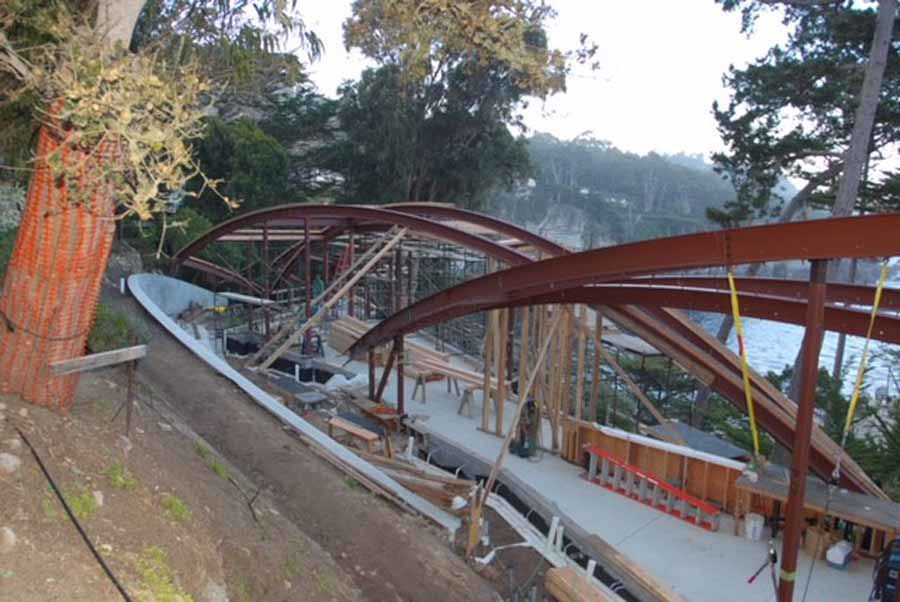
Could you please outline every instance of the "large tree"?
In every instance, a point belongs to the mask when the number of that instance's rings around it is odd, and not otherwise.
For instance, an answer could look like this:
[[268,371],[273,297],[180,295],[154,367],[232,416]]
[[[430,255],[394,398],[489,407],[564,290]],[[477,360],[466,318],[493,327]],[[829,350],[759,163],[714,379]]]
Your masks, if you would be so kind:
[[477,206],[486,191],[522,175],[526,164],[523,146],[508,132],[508,126],[521,125],[519,112],[529,97],[544,98],[563,89],[570,59],[588,58],[591,48],[570,55],[548,47],[544,26],[554,13],[545,3],[532,0],[479,0],[463,3],[446,0],[358,0],[353,3],[353,15],[345,24],[345,44],[358,48],[381,66],[365,73],[360,82],[343,87],[339,117],[349,136],[342,159],[347,167],[347,199],[363,201],[367,199],[446,200]]
[[5,95],[4,101],[30,100],[41,128],[25,211],[0,298],[0,391],[17,393],[34,402],[62,410],[70,407],[77,378],[52,376],[48,363],[82,354],[94,314],[113,235],[114,218],[134,214],[145,220],[167,209],[168,192],[178,191],[197,171],[188,142],[202,131],[203,108],[215,90],[203,68],[217,63],[197,59],[217,55],[201,36],[189,35],[206,27],[213,31],[221,13],[231,13],[227,26],[238,26],[243,34],[234,41],[225,32],[211,38],[226,45],[232,65],[249,64],[238,60],[272,53],[271,37],[264,24],[277,21],[279,28],[289,31],[301,22],[287,11],[286,0],[260,0],[253,23],[241,20],[248,2],[167,0],[150,4],[171,16],[166,35],[159,35],[137,53],[127,51],[145,0],[100,0],[95,3],[10,0],[0,6],[0,67],[19,88]]

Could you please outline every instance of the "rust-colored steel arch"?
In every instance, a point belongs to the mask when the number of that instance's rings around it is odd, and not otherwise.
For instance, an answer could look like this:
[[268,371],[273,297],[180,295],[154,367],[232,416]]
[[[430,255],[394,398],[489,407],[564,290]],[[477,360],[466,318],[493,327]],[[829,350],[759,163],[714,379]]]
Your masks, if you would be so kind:
[[[747,292],[806,301],[808,290],[808,283],[804,281],[785,279],[735,277],[736,287],[740,294]],[[624,284],[646,284],[693,289],[729,290],[728,279],[720,277],[673,276],[651,276],[612,281]],[[828,282],[826,302],[847,304],[872,307],[875,289],[873,286]],[[881,310],[900,311],[900,289],[885,288],[880,302]]]
[[569,289],[588,284],[669,271],[775,261],[845,257],[886,257],[900,254],[900,239],[894,234],[900,230],[900,214],[891,214],[769,225],[672,237],[586,251],[529,263],[474,279],[420,301],[387,318],[369,331],[354,344],[350,351],[356,353],[415,330],[415,325],[439,322],[475,311],[477,307],[512,305],[520,298]]
[[434,218],[444,219],[469,223],[490,229],[499,234],[517,239],[551,256],[557,256],[571,253],[568,249],[561,245],[509,222],[483,214],[446,205],[427,203],[398,203],[386,205],[386,208],[397,211]]
[[[516,298],[512,301],[498,300],[491,303],[481,303],[458,307],[453,311],[409,325],[414,332],[446,320],[456,318],[473,312],[528,305],[564,304],[617,305],[634,305],[729,314],[731,310],[730,294],[715,289],[677,288],[646,283],[636,278],[636,284],[591,285]],[[741,314],[745,316],[804,326],[806,317],[806,301],[802,300],[744,291],[740,295]],[[870,318],[870,312],[829,305],[825,309],[825,329],[862,337],[866,336]],[[878,313],[872,335],[873,339],[900,345],[900,315]],[[900,291],[889,289],[890,296],[896,297]],[[869,298],[873,298],[875,289],[871,288]]]
[[241,228],[264,223],[290,223],[301,222],[305,219],[316,220],[327,225],[339,225],[349,219],[360,224],[387,224],[406,227],[415,232],[484,253],[509,265],[523,265],[531,261],[527,255],[487,239],[438,222],[407,213],[357,205],[323,205],[293,204],[273,207],[247,213],[218,224],[177,252],[173,257],[173,266],[176,270],[187,258],[195,256],[214,241]]

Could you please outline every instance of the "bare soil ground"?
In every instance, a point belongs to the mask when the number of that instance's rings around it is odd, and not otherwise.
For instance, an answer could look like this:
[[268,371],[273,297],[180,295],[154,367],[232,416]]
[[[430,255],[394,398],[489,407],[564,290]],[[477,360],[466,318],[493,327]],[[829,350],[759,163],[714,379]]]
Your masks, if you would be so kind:
[[[223,455],[226,460],[243,471],[253,485],[261,489],[277,511],[333,557],[343,574],[348,574],[366,599],[376,601],[470,602],[501,599],[494,588],[459,557],[450,546],[446,532],[418,516],[406,513],[367,492],[314,454],[282,428],[282,424],[256,405],[231,383],[210,369],[154,322],[133,300],[108,289],[105,300],[143,321],[152,337],[147,358],[142,361],[137,374],[145,399],[154,406],[167,407]],[[329,599],[325,597],[291,595],[288,600],[308,600]]]
[[349,573],[277,508],[278,502],[265,492],[254,502],[255,519],[241,490],[252,496],[256,487],[175,419],[169,420],[144,402],[133,418],[130,438],[124,438],[124,411],[114,423],[110,421],[125,395],[125,374],[118,368],[82,376],[72,414],[63,417],[10,396],[0,397],[0,452],[19,458],[20,466],[8,474],[0,470],[0,524],[4,541],[0,545],[0,602],[50,601],[97,602],[122,599],[80,538],[15,427],[20,428],[35,448],[98,549],[134,600],[166,602],[185,601],[234,602],[304,600],[362,601],[363,597]]

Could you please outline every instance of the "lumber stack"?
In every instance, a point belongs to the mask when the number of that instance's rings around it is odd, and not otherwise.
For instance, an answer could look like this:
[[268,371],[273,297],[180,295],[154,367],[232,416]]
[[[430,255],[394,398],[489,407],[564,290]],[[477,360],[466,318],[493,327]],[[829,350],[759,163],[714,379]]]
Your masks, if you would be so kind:
[[[345,316],[331,323],[331,328],[328,338],[328,342],[333,348],[341,353],[346,353],[352,344],[369,330],[370,326],[363,321],[349,316]],[[414,364],[426,358],[444,364],[449,363],[450,354],[441,353],[415,342],[405,341],[405,348],[407,359],[407,364]],[[386,362],[390,349],[389,344],[376,348],[375,359],[376,365],[383,366]]]
[[613,602],[613,600],[591,582],[584,574],[577,571],[572,567],[549,568],[545,576],[545,590],[558,602]]
[[453,503],[454,498],[468,499],[476,486],[474,481],[436,474],[421,469],[404,461],[380,456],[354,449],[355,453],[378,467],[395,480],[411,491],[453,514],[460,516],[465,512],[465,508],[453,509]]

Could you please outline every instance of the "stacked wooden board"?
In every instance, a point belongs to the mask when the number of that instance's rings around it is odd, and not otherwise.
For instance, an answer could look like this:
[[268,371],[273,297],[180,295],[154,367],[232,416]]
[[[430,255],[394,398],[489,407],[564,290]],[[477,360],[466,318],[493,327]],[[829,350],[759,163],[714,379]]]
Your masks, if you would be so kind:
[[392,459],[357,450],[352,450],[368,461],[376,465],[392,478],[411,491],[430,501],[434,504],[460,517],[465,511],[464,507],[454,507],[454,499],[468,500],[477,484],[473,481],[445,476],[421,469],[413,465],[396,458]]
[[546,592],[558,602],[613,602],[613,598],[609,597],[591,582],[586,575],[577,571],[571,567],[550,568],[546,574],[544,583]]
[[[364,321],[349,316],[345,316],[331,323],[328,342],[333,348],[341,353],[345,353],[353,343],[369,330],[370,326]],[[438,352],[420,344],[407,340],[404,345],[407,357],[405,363],[409,365],[415,364],[422,360],[426,359],[443,364],[449,364],[450,354]],[[390,349],[389,345],[376,348],[375,359],[376,365],[383,366],[386,362]]]

